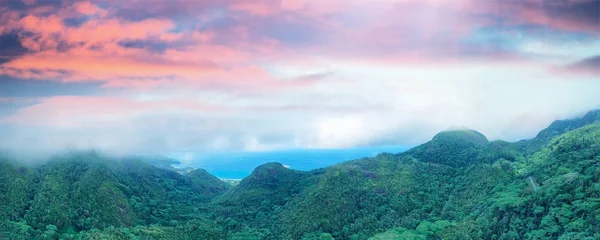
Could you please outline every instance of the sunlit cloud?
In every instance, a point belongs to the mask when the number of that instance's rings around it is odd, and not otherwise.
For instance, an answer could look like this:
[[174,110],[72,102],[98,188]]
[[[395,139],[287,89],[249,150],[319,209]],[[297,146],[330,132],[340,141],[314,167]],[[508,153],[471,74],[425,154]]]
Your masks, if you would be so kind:
[[217,151],[266,151],[289,148],[332,148],[383,145],[414,145],[427,140],[438,131],[454,126],[464,126],[478,129],[492,139],[516,140],[531,137],[553,119],[571,117],[600,106],[598,68],[599,1],[520,1],[430,0],[332,1],[326,2],[297,0],[267,1],[15,1],[1,5],[0,36],[5,44],[1,46],[0,73],[0,87],[34,86],[20,83],[45,82],[51,90],[43,91],[38,88],[16,94],[0,91],[1,103],[30,100],[25,104],[13,105],[0,116],[0,125],[9,130],[0,137],[0,146],[17,149],[34,144],[52,150],[67,148],[95,148],[124,153],[153,151],[157,153]]

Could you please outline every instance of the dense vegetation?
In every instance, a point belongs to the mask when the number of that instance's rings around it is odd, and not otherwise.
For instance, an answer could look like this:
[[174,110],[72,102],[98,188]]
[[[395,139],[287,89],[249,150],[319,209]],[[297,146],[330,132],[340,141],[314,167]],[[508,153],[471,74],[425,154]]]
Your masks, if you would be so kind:
[[256,168],[252,174],[233,187],[201,169],[182,174],[135,159],[110,159],[95,153],[72,154],[59,156],[40,166],[24,166],[9,158],[0,159],[0,239],[315,239],[600,239],[600,111],[593,111],[580,119],[556,121],[534,139],[512,143],[488,140],[476,131],[464,129],[442,132],[427,143],[400,154],[381,153],[377,157],[355,160],[308,172],[292,170],[277,163],[268,163]]

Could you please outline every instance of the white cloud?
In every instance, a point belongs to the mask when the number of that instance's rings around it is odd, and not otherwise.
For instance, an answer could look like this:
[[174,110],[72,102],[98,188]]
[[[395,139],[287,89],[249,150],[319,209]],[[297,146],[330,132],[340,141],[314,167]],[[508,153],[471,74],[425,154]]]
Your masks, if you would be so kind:
[[[173,87],[149,90],[119,97],[79,97],[48,99],[38,104],[22,108],[14,114],[0,120],[6,129],[0,137],[0,146],[12,149],[43,149],[49,152],[67,148],[78,149],[95,148],[120,153],[147,153],[166,154],[174,152],[195,153],[235,150],[244,151],[265,151],[284,148],[332,148],[382,144],[415,145],[429,140],[435,133],[453,126],[466,126],[480,131],[491,139],[517,140],[532,137],[553,120],[575,116],[593,108],[600,108],[600,79],[569,79],[549,73],[544,67],[531,64],[518,65],[458,63],[442,66],[418,66],[366,65],[330,60],[325,65],[334,72],[313,85],[292,90],[245,94],[239,94]],[[306,72],[310,70],[297,66],[296,72]]]

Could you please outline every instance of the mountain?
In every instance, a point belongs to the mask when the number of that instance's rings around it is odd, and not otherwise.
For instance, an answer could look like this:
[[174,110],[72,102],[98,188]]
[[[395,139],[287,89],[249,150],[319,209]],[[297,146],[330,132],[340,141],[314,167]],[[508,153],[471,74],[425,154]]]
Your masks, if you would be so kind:
[[472,164],[480,150],[488,144],[487,138],[482,134],[474,130],[468,129],[461,129],[459,130],[454,130],[441,132],[434,136],[432,140],[408,151],[405,154],[409,155],[418,159],[423,162],[427,162],[447,165],[453,167],[464,167]]
[[428,142],[402,153],[382,153],[375,157],[358,159],[307,172],[290,169],[279,163],[271,162],[259,166],[236,186],[231,187],[203,170],[195,170],[185,175],[153,166],[136,159],[116,160],[93,154],[63,156],[39,167],[22,166],[9,159],[0,160],[0,239],[129,239],[330,239],[503,239],[600,239],[600,130],[599,111],[593,111],[578,119],[556,121],[531,140],[517,142],[489,141],[479,132],[467,129],[456,129],[439,133]]
[[[571,122],[588,122],[556,136],[532,155],[519,150],[520,144],[498,141],[488,142],[484,136],[476,131],[464,129],[443,132],[435,136],[431,141],[400,154],[381,154],[376,157],[347,162],[327,168],[317,181],[284,206],[276,216],[277,220],[270,227],[276,239],[301,239],[330,234],[337,239],[365,239],[371,236],[375,239],[513,239],[529,238],[540,239],[555,239],[561,237],[569,239],[598,239],[600,212],[585,207],[597,207],[598,193],[592,179],[598,179],[600,158],[600,125],[594,121],[576,119]],[[577,182],[565,188],[561,182],[566,178]],[[529,141],[532,146],[540,141]],[[579,226],[582,230],[576,230],[574,226]]]
[[230,185],[218,178],[212,175],[203,169],[196,169],[186,174],[187,178],[191,181],[192,189],[204,196],[217,196],[222,194],[226,192],[230,187]]
[[245,178],[228,192],[219,197],[215,202],[218,207],[217,211],[221,213],[223,217],[238,219],[245,219],[247,222],[256,227],[265,227],[265,224],[271,221],[270,217],[283,206],[309,186],[313,185],[316,178],[320,175],[320,171],[304,172],[287,168],[280,163],[271,162],[262,165],[256,168],[249,176]]
[[516,147],[520,148],[520,150],[527,154],[532,154],[538,151],[546,145],[553,139],[557,136],[562,134],[585,126],[591,124],[600,122],[600,110],[594,110],[587,113],[582,117],[578,118],[562,120],[557,120],[551,123],[549,126],[538,133],[534,139],[521,141],[515,144]]
[[593,110],[584,115],[583,117],[579,118],[564,120],[557,120],[553,122],[545,129],[541,131],[537,134],[536,138],[541,139],[549,139],[555,136],[557,136],[572,130],[574,130],[582,127],[596,122],[600,122],[600,110]]
[[[2,161],[0,184],[3,190],[0,202],[7,210],[2,212],[8,215],[4,217],[13,222],[26,223],[31,232],[53,229],[66,233],[72,233],[112,227],[127,227],[155,224],[168,225],[173,221],[185,221],[198,218],[198,210],[195,206],[207,202],[212,198],[226,191],[227,187],[224,182],[202,170],[196,170],[188,177],[172,171],[154,167],[140,160],[131,159],[121,160],[107,158],[94,153],[86,153],[61,156],[52,160],[48,163],[35,168],[28,168],[6,161]],[[0,239],[4,235],[0,230]]]
[[[359,160],[336,165],[329,168],[317,182],[284,207],[274,227],[280,234],[279,239],[299,239],[311,234],[329,233],[338,238],[365,238],[378,231],[393,227],[396,222],[410,221],[414,217],[428,214],[430,210],[441,208],[442,200],[446,192],[445,184],[453,175],[455,170],[449,166],[425,163],[420,162],[408,157],[389,154],[381,154],[377,157]],[[425,206],[423,211],[414,211]]]

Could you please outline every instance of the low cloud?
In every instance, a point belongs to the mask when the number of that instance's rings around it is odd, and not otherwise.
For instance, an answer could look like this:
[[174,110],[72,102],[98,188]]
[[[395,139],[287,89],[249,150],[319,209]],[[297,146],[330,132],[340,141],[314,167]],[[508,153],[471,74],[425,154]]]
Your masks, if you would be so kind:
[[587,58],[584,59],[571,64],[567,66],[567,70],[570,70],[576,72],[593,75],[596,76],[600,76],[600,54],[599,56],[595,56]]
[[[235,151],[260,151],[293,148],[338,148],[380,145],[415,145],[427,141],[437,132],[455,126],[464,126],[479,130],[490,138],[513,141],[532,137],[553,120],[574,117],[591,109],[600,107],[598,81],[567,81],[549,74],[533,77],[538,71],[525,68],[521,71],[507,72],[492,65],[486,70],[479,66],[463,65],[457,69],[413,69],[354,67],[354,72],[340,72],[316,84],[299,90],[279,91],[266,94],[216,94],[187,92],[182,88],[123,93],[121,97],[99,96],[46,97],[36,104],[21,108],[13,114],[0,119],[0,125],[10,127],[0,138],[0,146],[13,149],[37,149],[47,151],[65,149],[97,149],[118,153],[153,153]],[[361,75],[375,71],[389,71],[374,84],[371,80],[358,78],[346,79],[350,75]]]

